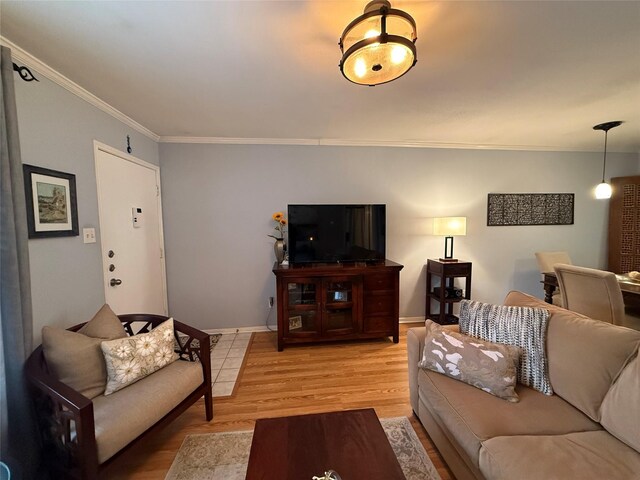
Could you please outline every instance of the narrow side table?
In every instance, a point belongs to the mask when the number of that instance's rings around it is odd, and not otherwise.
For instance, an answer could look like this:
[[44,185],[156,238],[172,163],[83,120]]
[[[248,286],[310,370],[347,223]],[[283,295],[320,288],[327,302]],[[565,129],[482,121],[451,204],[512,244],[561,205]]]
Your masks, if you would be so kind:
[[[457,316],[453,314],[453,304],[458,302],[463,299],[471,299],[471,283],[472,263],[465,261],[447,262],[434,259],[429,259],[427,265],[425,319],[430,319],[440,324],[457,324],[459,320]],[[453,298],[447,298],[445,289],[454,287],[455,278],[466,278],[465,287],[463,297]],[[438,304],[439,309],[436,314],[431,311],[434,303]],[[439,285],[434,285],[433,277],[439,277],[440,280]],[[434,293],[434,287],[441,287],[438,293]]]

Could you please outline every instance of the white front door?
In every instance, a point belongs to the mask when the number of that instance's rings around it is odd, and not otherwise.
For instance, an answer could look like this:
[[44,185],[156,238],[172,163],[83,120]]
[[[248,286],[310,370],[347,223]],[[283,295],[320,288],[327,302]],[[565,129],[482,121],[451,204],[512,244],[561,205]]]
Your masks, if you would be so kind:
[[132,313],[150,313],[167,315],[167,303],[159,168],[95,141],[95,157],[104,284],[106,301],[117,314]]

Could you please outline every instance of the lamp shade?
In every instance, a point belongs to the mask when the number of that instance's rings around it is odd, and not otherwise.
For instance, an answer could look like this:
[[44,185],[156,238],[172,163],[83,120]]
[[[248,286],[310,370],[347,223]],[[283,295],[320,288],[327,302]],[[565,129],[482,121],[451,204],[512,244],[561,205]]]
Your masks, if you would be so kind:
[[609,183],[603,182],[599,184],[598,184],[596,188],[595,189],[595,195],[596,199],[606,199],[611,198],[612,194],[612,188]]
[[391,8],[388,0],[374,0],[366,6],[363,14],[351,22],[344,30],[339,43],[343,56],[339,65],[341,71],[345,77],[353,83],[371,86],[389,82],[403,75],[414,66],[417,60],[415,42],[417,38],[416,33],[416,25],[414,19],[404,11]]
[[466,236],[466,217],[441,217],[439,218],[434,218],[433,233],[434,235],[445,236]]

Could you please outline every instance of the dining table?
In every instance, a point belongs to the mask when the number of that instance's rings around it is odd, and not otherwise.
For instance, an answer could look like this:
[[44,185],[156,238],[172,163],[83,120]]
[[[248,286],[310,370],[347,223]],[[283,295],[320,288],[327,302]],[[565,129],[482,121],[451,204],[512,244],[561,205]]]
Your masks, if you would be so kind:
[[[637,281],[624,274],[616,274],[616,277],[620,286],[624,301],[625,306],[631,310],[640,312],[640,281]],[[555,272],[547,272],[543,274],[543,279],[542,281],[545,294],[545,302],[552,304],[553,294],[558,286],[559,286],[556,274]]]

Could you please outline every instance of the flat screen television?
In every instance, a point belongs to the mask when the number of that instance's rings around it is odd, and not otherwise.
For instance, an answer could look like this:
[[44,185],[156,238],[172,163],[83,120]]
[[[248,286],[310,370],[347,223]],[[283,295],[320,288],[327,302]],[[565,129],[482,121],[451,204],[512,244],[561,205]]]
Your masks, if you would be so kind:
[[288,205],[288,243],[289,263],[294,264],[315,263],[367,262],[384,261],[386,254],[386,204],[359,205]]

